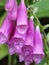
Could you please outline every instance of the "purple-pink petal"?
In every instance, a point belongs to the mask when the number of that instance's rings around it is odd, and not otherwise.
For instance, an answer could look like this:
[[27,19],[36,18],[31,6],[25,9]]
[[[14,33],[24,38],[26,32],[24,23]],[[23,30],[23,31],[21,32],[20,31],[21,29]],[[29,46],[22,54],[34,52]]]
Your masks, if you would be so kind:
[[13,9],[9,12],[7,12],[7,14],[10,20],[16,20],[17,18],[17,2],[15,2]]
[[5,10],[8,12],[12,10],[16,1],[17,0],[7,0],[5,7]]
[[35,32],[35,38],[34,42],[35,40],[33,52],[34,58],[35,63],[40,63],[42,59],[44,56],[44,52],[43,45],[43,41],[42,34],[40,32],[39,26],[37,26]]
[[19,61],[22,62],[24,61],[24,58],[22,54],[20,54],[19,57]]
[[14,38],[18,39],[16,38],[23,39],[25,41],[26,36],[26,32],[25,34],[20,34],[17,30],[17,25],[15,31],[13,38],[14,40]]
[[[9,38],[12,36],[13,32],[15,31],[13,30],[15,26],[13,21],[9,21],[8,16],[6,17],[0,29],[0,44],[6,43],[5,42],[7,42]],[[13,31],[13,32],[12,32]],[[12,33],[11,32],[12,32]],[[10,35],[11,34],[11,35]]]
[[26,34],[26,38],[23,48],[22,46],[22,51],[24,55],[27,55],[33,53],[34,40],[34,23],[31,19],[28,23],[28,29]]
[[14,40],[14,44],[16,52],[18,56],[22,53],[21,49],[24,43],[24,40],[18,38]]
[[25,45],[31,45],[33,48],[34,44],[34,22],[31,18],[28,22],[28,29],[26,35],[26,41]]
[[14,44],[10,39],[7,43],[8,48],[10,56],[11,54],[12,56],[15,52],[15,49]]
[[27,30],[28,21],[27,20],[27,9],[25,5],[24,0],[21,0],[21,2],[18,8],[18,10],[17,14],[18,12],[17,17],[17,29],[19,33],[24,34]]
[[24,44],[21,49],[21,55],[22,59],[20,59],[20,61],[24,61],[25,63],[25,65],[30,65],[33,61],[33,52],[34,40],[34,23],[32,19],[30,19],[28,23],[28,28],[26,34],[26,39]]
[[23,62],[26,64],[24,65],[30,65],[31,63],[27,61]]
[[24,44],[25,40],[25,35],[23,35],[17,32],[17,30],[15,30],[15,33],[11,40],[12,40],[12,41],[14,44],[16,52],[18,55],[21,53],[21,49]]
[[22,52],[23,56],[27,56],[28,54],[32,54],[33,53],[33,49],[32,46],[28,45],[24,45],[22,48]]

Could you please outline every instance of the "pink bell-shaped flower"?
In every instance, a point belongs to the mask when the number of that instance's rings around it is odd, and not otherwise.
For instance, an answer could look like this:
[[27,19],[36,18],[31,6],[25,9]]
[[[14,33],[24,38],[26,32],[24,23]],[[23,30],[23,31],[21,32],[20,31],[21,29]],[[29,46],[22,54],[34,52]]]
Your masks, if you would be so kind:
[[7,12],[7,14],[10,20],[16,20],[17,18],[17,2],[15,2],[13,9],[9,12]]
[[[26,34],[21,34],[16,30],[18,29],[15,29],[15,33],[13,37],[11,38],[12,42],[13,44],[14,42],[15,49],[17,54],[19,55],[21,52],[21,47],[24,45]],[[17,27],[17,26],[16,25],[16,27]]]
[[25,42],[23,47],[22,48],[23,54],[26,55],[33,53],[34,40],[34,23],[31,18],[28,23],[28,28],[26,36],[26,42]]
[[22,58],[25,63],[25,65],[30,65],[33,61],[33,52],[34,40],[34,23],[31,18],[28,23],[28,29],[26,35],[26,39],[24,44],[22,48]]
[[28,25],[27,18],[27,9],[25,5],[24,0],[21,0],[21,2],[18,8],[17,17],[17,29],[19,33],[24,34],[26,32],[28,27],[26,26]]
[[[9,21],[8,16],[7,16],[4,21],[2,27],[0,29],[0,44],[2,44],[8,41],[8,40],[12,35],[14,31],[14,28],[15,26],[13,21]],[[11,32],[12,32],[12,33],[11,34]]]
[[5,7],[5,9],[7,12],[12,10],[16,1],[17,0],[7,0]]
[[44,54],[43,43],[42,34],[40,32],[39,26],[36,26],[35,35],[34,45],[33,52],[34,59],[35,63],[38,63],[36,64],[40,63],[44,56]]
[[16,25],[15,33],[12,39],[18,39],[16,38],[23,39],[25,42],[26,34],[21,34],[17,31],[17,27]]

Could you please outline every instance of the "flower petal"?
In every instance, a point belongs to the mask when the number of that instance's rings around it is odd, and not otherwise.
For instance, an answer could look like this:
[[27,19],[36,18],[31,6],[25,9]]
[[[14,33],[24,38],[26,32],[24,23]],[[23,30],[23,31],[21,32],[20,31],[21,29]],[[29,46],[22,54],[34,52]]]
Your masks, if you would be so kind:
[[43,44],[42,34],[40,32],[39,26],[36,26],[35,35],[35,42],[33,52],[34,57],[34,61],[37,63],[41,62],[42,58],[44,57],[44,53]]
[[[13,21],[9,21],[8,16],[5,19],[1,28],[0,28],[0,44],[7,42],[9,38],[13,35],[14,30],[13,30],[15,26]],[[12,32],[13,31],[13,32]],[[11,32],[12,32],[12,33]],[[11,35],[10,35],[11,34]]]
[[12,41],[8,41],[7,44],[10,55],[13,55],[15,52],[14,42],[13,44]]
[[28,23],[27,18],[27,10],[25,5],[24,0],[21,0],[21,2],[18,8],[17,21],[17,29],[19,33],[24,34],[27,30],[28,26],[27,28]]
[[6,12],[9,14],[7,14],[10,20],[16,20],[17,18],[17,3],[16,1],[13,8],[10,12]]
[[6,12],[7,11],[11,11],[12,10],[14,5],[16,1],[17,0],[7,0],[5,7]]

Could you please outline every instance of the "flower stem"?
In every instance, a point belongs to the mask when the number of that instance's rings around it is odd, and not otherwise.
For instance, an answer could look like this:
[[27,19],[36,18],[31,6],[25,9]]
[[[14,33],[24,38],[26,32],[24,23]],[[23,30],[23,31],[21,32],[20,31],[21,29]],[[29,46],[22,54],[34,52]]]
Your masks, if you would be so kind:
[[17,60],[16,62],[16,56],[14,55],[12,55],[12,60],[11,65],[16,65]]
[[9,55],[8,58],[8,65],[11,65],[11,55]]
[[11,55],[13,56],[9,55],[8,58],[8,65],[16,65],[16,61],[17,63],[15,55]]

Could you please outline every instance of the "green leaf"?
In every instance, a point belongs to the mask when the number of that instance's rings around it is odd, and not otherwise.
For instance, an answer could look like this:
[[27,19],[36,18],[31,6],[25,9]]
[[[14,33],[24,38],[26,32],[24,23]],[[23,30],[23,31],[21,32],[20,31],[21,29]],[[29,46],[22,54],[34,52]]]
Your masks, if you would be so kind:
[[1,18],[0,16],[0,25],[1,27],[2,23],[4,20],[6,16],[6,14],[5,12],[2,16]]
[[0,5],[0,6],[4,6],[4,5],[6,1],[7,0],[1,0]]
[[4,10],[4,5],[5,7],[6,0],[1,0],[0,5],[0,11]]
[[8,50],[6,45],[0,45],[0,60],[4,58],[4,57],[8,55]]
[[37,16],[40,17],[47,17],[48,16],[49,18],[49,0],[42,0],[34,4],[34,7],[38,7]]
[[49,10],[49,0],[42,0],[38,2],[33,5],[39,8],[38,10],[38,14],[39,13]]
[[49,0],[42,0],[40,1],[39,1],[29,6],[29,7],[36,8],[37,6],[38,9],[36,13],[37,17],[49,17]]
[[49,10],[47,11],[46,11],[39,13],[35,14],[38,15],[36,16],[40,18],[45,17],[49,17]]

